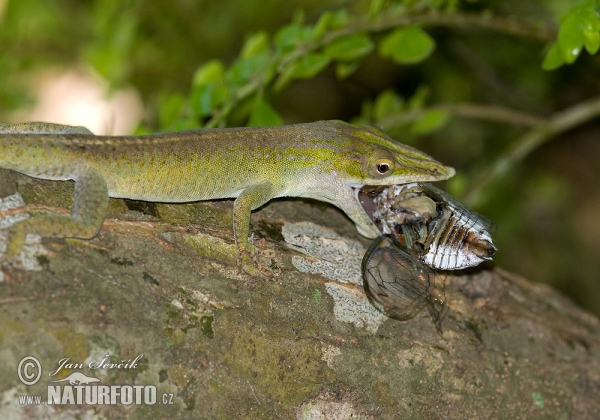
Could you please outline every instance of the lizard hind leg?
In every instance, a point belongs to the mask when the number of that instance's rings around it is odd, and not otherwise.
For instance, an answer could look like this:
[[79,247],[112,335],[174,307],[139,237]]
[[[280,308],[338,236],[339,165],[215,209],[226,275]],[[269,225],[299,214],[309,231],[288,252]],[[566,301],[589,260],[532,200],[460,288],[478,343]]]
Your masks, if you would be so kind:
[[75,185],[74,203],[71,216],[49,214],[34,216],[16,223],[9,228],[8,241],[6,251],[2,258],[3,265],[19,265],[19,256],[27,234],[35,234],[45,237],[74,237],[84,239],[90,239],[98,233],[104,219],[109,202],[108,191],[105,179],[98,173],[92,169],[81,165],[74,173]]
[[[269,182],[265,182],[245,188],[239,195],[235,201],[233,214],[234,224],[234,235],[238,252],[237,259],[238,270],[243,270],[251,274],[255,274],[256,269],[266,275],[273,274],[270,270],[260,265],[256,257],[256,248],[248,239],[250,224],[251,211],[260,207],[276,196],[282,190]],[[250,259],[251,265],[245,264],[245,257]]]

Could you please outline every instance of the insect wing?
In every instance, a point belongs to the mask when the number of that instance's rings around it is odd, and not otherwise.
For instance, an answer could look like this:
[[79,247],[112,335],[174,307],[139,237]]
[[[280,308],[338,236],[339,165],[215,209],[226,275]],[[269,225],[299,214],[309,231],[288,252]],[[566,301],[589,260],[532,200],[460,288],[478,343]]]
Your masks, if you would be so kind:
[[415,259],[409,254],[401,249],[388,237],[384,235],[376,239],[364,256],[362,263],[362,272],[365,291],[371,303],[381,312],[392,318],[400,320],[409,320],[422,310],[424,306],[431,303],[431,295],[434,285],[434,276],[431,269]]
[[476,212],[461,202],[451,195],[430,183],[419,183],[419,185],[425,192],[434,197],[439,201],[449,206],[459,214],[464,215],[470,220],[472,224],[471,228],[479,230],[484,230],[489,233],[495,232],[497,228],[496,224],[492,221],[484,216]]

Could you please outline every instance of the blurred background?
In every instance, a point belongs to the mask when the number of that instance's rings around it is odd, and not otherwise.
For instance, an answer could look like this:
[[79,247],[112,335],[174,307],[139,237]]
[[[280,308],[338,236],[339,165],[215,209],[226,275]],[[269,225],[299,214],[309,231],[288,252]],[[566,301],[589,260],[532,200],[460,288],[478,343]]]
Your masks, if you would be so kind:
[[600,61],[594,53],[600,40],[598,1],[532,0],[465,1],[453,0],[358,1],[288,0],[155,1],[145,0],[0,0],[0,122],[43,121],[87,126],[96,134],[134,134],[209,126],[261,125],[335,119],[383,126],[395,140],[415,146],[457,169],[458,176],[441,186],[496,222],[497,264],[537,282],[545,282],[561,290],[582,306],[600,316],[600,110]]

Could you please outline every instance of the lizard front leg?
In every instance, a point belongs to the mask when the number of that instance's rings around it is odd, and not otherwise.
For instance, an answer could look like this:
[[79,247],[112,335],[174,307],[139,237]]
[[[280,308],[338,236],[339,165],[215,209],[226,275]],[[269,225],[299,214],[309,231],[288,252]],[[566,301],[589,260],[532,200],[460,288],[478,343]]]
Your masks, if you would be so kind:
[[29,218],[10,226],[6,251],[2,258],[3,265],[11,267],[17,265],[20,252],[25,242],[25,238],[28,233],[37,234],[43,237],[74,237],[84,239],[90,239],[98,233],[106,214],[109,200],[108,191],[105,179],[91,168],[82,165],[74,170],[75,186],[74,203],[71,216],[59,215],[41,215]]
[[[256,247],[250,243],[248,238],[250,226],[251,211],[263,205],[271,199],[277,196],[280,190],[271,183],[266,182],[245,188],[238,196],[234,203],[233,216],[234,237],[238,252],[237,263],[238,269],[243,268],[248,273],[253,274],[252,268],[255,267],[264,273],[270,272],[259,265],[256,259]],[[249,267],[245,265],[243,260],[244,256],[249,257],[254,267]]]

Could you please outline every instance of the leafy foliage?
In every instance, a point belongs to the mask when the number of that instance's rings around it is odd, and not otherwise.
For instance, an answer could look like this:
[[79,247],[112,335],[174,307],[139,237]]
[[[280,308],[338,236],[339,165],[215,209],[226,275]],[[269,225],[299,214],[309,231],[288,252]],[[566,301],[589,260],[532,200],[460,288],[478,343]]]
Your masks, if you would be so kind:
[[590,0],[582,4],[571,8],[561,19],[561,25],[557,41],[552,44],[543,62],[543,68],[547,70],[552,70],[557,68],[564,64],[572,64],[581,53],[584,48],[592,55],[596,54],[600,46],[600,14],[598,11],[598,0]]
[[420,62],[430,56],[435,47],[435,40],[420,28],[414,25],[409,26],[403,27],[397,29],[385,37],[381,42],[379,51],[382,56],[392,58],[397,64],[412,64]]
[[[227,125],[229,117],[239,108],[243,108],[248,121],[257,122],[257,115],[270,115],[264,121],[283,122],[275,109],[269,106],[264,96],[270,92],[280,92],[295,80],[314,78],[332,63],[336,64],[336,73],[339,78],[347,78],[357,69],[361,59],[365,59],[375,48],[376,43],[369,32],[377,33],[382,22],[389,18],[402,17],[407,8],[400,3],[394,3],[386,9],[383,2],[373,2],[370,21],[360,16],[351,16],[346,9],[333,12],[324,12],[314,25],[295,21],[277,30],[272,40],[263,32],[250,36],[242,48],[239,56],[226,70],[223,62],[209,61],[196,71],[190,105],[195,118],[193,127],[210,127]],[[421,62],[431,55],[435,47],[435,40],[417,25],[401,25],[378,41],[379,54],[401,64],[415,64]],[[422,133],[429,131],[431,126],[440,126],[443,119],[439,111],[425,114],[428,120],[415,127]],[[246,106],[246,101],[251,101],[258,110]],[[438,7],[447,6],[446,2],[439,2]],[[362,25],[366,26],[366,30],[356,29]]]

